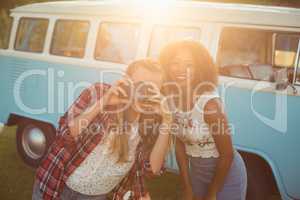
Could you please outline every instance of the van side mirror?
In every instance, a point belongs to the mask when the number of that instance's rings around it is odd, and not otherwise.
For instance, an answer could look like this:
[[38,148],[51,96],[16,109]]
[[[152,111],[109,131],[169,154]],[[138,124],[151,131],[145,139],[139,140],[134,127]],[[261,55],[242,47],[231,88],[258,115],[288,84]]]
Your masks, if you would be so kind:
[[293,71],[288,68],[284,68],[274,72],[273,78],[275,83],[276,83],[275,86],[276,90],[284,90],[290,87],[293,89],[293,93],[296,94],[297,94],[297,90],[293,84]]

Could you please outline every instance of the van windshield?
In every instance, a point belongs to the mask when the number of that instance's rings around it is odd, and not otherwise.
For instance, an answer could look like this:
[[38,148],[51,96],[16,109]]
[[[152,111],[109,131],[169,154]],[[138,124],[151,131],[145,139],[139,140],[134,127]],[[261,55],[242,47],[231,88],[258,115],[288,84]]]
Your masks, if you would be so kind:
[[117,63],[123,64],[127,64],[134,60],[136,55],[139,42],[140,35],[141,33],[141,29],[140,25],[136,24],[116,23],[104,22],[100,24],[98,33],[96,46],[95,53],[95,59],[98,60]]
[[229,27],[224,29],[221,35],[217,60],[217,62],[220,68],[220,73],[223,75],[241,78],[268,81],[275,81],[278,73],[284,74],[285,78],[288,78],[293,75],[294,67],[296,62],[298,46],[300,34],[296,33],[289,33],[277,31],[243,28]]

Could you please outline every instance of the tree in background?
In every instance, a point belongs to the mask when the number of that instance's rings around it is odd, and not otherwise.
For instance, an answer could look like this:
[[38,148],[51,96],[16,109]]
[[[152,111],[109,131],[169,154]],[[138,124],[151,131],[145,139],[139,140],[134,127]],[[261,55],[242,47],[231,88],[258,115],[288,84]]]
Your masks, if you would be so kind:
[[0,5],[0,47],[4,47],[6,46],[5,41],[6,43],[6,38],[8,37],[6,29],[7,30],[8,30],[10,26],[9,10],[15,7],[26,4],[50,1],[48,0],[1,0]]
[[0,10],[3,9],[8,10],[17,6],[33,3],[43,2],[50,1],[52,0],[1,0],[0,6]]

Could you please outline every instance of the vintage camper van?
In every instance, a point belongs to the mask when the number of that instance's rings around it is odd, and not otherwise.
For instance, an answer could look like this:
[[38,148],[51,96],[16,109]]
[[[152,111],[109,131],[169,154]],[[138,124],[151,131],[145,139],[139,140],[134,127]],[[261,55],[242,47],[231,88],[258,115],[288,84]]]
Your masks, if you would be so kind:
[[[157,57],[162,46],[173,40],[190,39],[201,41],[209,50],[219,68],[220,74],[219,89],[233,128],[233,138],[235,146],[241,153],[247,165],[248,177],[248,199],[266,199],[270,194],[277,193],[284,199],[300,199],[300,87],[299,64],[300,42],[300,10],[289,8],[196,2],[188,1],[156,1],[158,4],[120,1],[59,1],[61,2],[41,3],[23,6],[11,10],[11,24],[5,26],[6,32],[3,36],[0,48],[0,91],[2,95],[0,103],[0,123],[10,125],[17,125],[17,146],[19,154],[28,165],[37,166],[54,137],[58,119],[83,88],[96,81],[112,82],[121,76],[123,70],[129,62],[137,58]],[[172,153],[167,160],[168,168],[177,170],[175,157]]]

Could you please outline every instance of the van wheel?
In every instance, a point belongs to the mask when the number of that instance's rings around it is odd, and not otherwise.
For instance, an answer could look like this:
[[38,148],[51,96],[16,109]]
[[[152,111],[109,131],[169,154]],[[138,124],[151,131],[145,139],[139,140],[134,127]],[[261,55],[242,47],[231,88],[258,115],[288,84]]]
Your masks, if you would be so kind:
[[55,136],[55,132],[54,128],[50,125],[32,121],[23,121],[18,125],[16,137],[17,149],[19,154],[25,163],[32,167],[36,168],[39,164],[53,140]]

